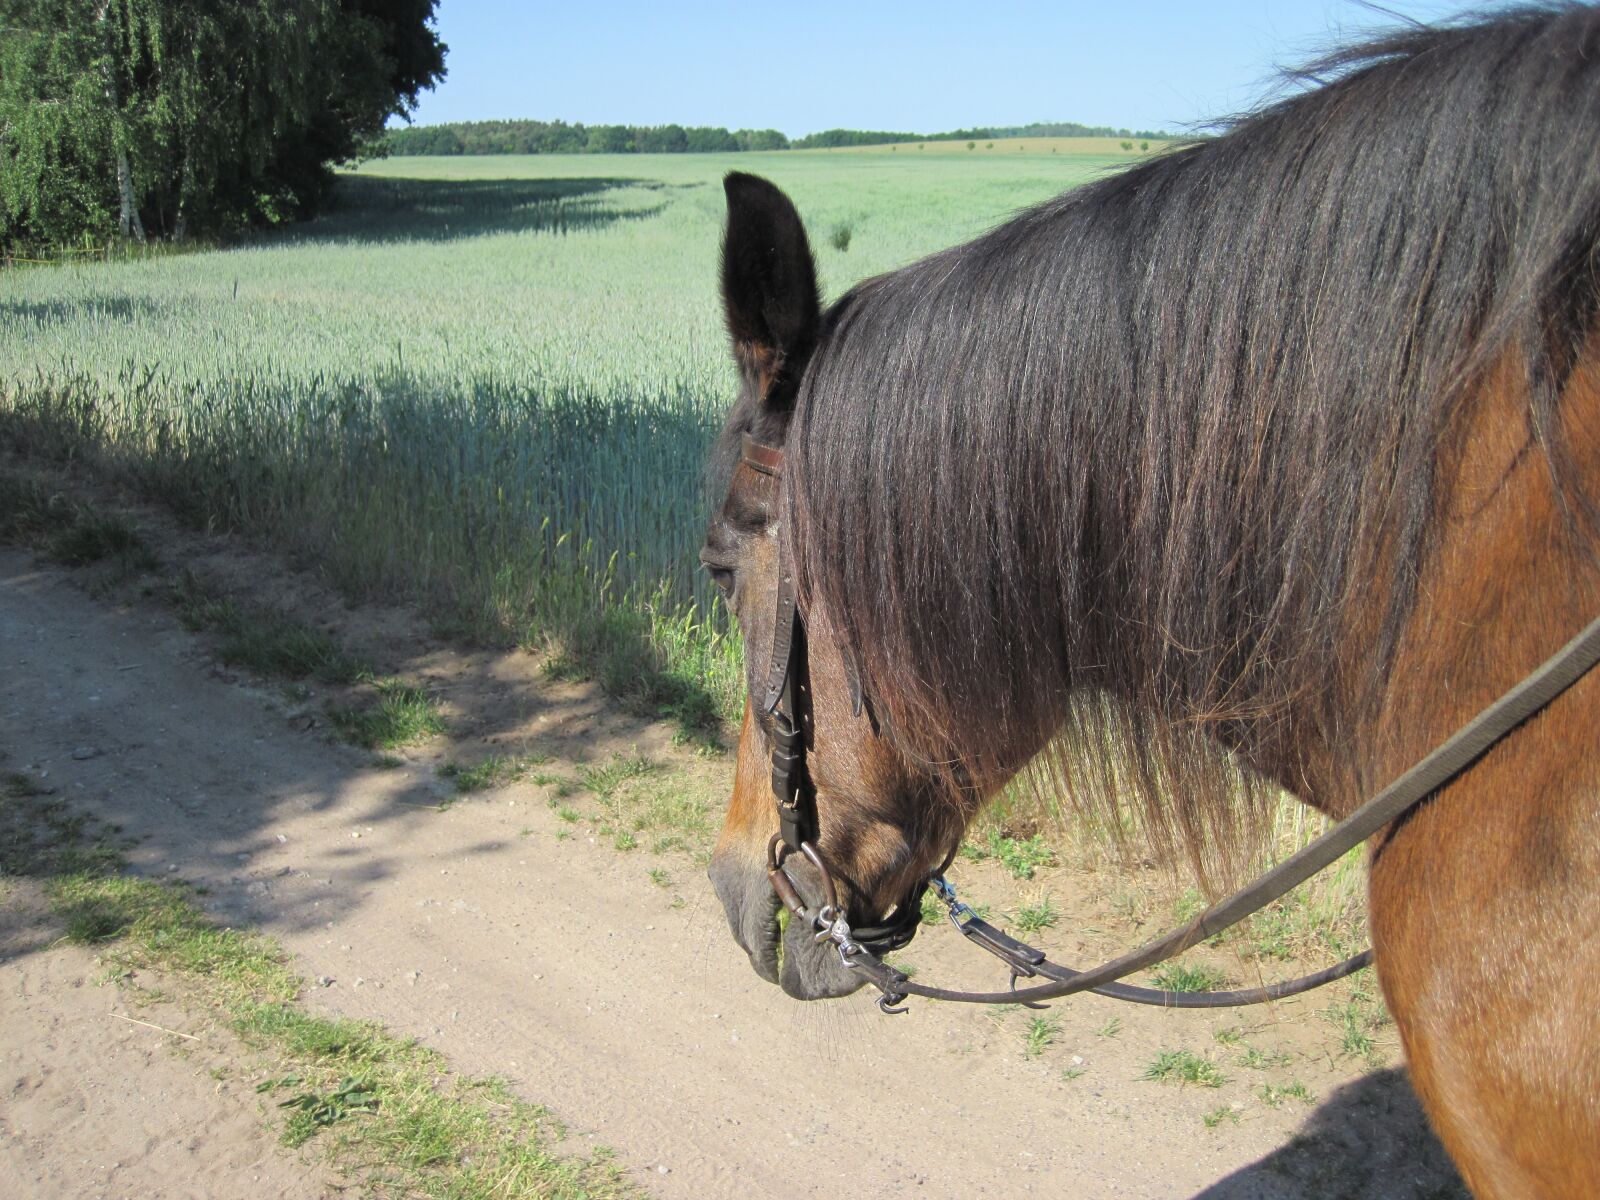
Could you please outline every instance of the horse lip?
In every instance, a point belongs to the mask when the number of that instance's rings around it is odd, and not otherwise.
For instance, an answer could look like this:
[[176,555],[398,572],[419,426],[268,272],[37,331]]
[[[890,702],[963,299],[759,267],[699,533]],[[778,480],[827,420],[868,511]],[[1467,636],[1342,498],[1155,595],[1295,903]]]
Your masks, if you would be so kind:
[[765,898],[766,915],[754,944],[747,948],[747,954],[753,968],[760,977],[771,983],[778,983],[781,969],[780,950],[782,931],[779,922],[780,903],[776,894],[769,891]]
[[807,1001],[836,998],[851,994],[866,983],[865,977],[847,968],[840,960],[837,949],[830,941],[818,942],[808,920],[797,918],[791,921],[785,935],[784,953],[779,981],[781,989],[792,998]]

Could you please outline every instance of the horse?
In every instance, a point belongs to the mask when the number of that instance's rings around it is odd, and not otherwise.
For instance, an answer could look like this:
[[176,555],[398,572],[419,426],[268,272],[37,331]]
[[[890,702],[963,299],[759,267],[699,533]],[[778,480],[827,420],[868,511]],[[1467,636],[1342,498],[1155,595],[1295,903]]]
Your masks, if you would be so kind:
[[[749,174],[728,174],[720,288],[740,386],[708,469],[724,490],[699,556],[740,627],[752,696],[771,686],[788,603],[802,614],[807,657],[794,732],[776,727],[771,703],[746,703],[728,812],[709,871],[734,933],[758,975],[800,999],[845,995],[862,980],[795,921],[783,933],[764,851],[778,826],[767,767],[778,738],[803,742],[816,815],[812,837],[838,908],[858,927],[887,919],[947,857],[985,801],[1018,776],[1195,867],[1209,887],[1228,877],[1284,792],[1336,819],[1409,767],[1600,612],[1600,9],[1564,3],[1394,32],[1327,56],[1301,76],[1306,86],[1198,140],[1032,207],[974,240],[857,285],[824,308],[801,215],[777,187]],[[1422,1105],[1469,1185],[1481,1197],[1600,1196],[1600,722],[1600,678],[1585,678],[1369,843],[1368,902],[1376,969]],[[785,874],[807,906],[823,903],[821,872],[795,858]]]

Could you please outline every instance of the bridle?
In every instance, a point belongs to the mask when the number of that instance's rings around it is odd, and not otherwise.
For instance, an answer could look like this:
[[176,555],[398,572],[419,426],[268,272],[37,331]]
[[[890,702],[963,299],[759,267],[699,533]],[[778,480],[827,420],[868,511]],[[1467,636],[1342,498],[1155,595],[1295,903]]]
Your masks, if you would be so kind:
[[[813,729],[806,633],[796,600],[795,583],[780,544],[775,624],[763,691],[756,711],[771,722],[771,783],[781,830],[768,841],[768,880],[790,913],[807,920],[806,906],[782,865],[789,854],[798,853],[815,867],[822,880],[825,901],[814,917],[826,925],[842,953],[884,955],[911,942],[921,918],[921,899],[932,882],[923,878],[895,905],[891,917],[880,925],[851,930],[837,898],[837,887],[814,841],[818,838],[815,789],[805,760]],[[741,460],[747,467],[775,478],[782,474],[784,451],[758,443],[745,434],[741,446]],[[861,716],[864,700],[858,677],[847,661],[853,713]]]
[[[1004,934],[960,901],[945,875],[956,851],[953,846],[942,864],[896,904],[891,917],[880,926],[851,930],[821,850],[814,789],[805,761],[813,733],[805,627],[780,538],[776,621],[759,710],[773,725],[772,784],[781,828],[768,845],[768,879],[793,917],[808,922],[817,943],[833,943],[845,968],[858,972],[881,993],[877,1004],[886,1013],[902,1012],[907,997],[981,1004],[1020,1003],[1030,1005],[1087,991],[1130,1002],[1180,1008],[1234,1007],[1288,997],[1354,973],[1373,962],[1370,948],[1324,970],[1262,987],[1234,991],[1176,992],[1117,983],[1129,974],[1158,964],[1235,925],[1337,861],[1345,853],[1411,811],[1469,767],[1501,739],[1549,704],[1600,661],[1600,618],[1360,808],[1272,870],[1179,927],[1120,957],[1084,971],[1051,962],[1042,952]],[[921,918],[921,899],[930,886],[945,906],[952,923],[967,939],[1000,958],[1010,970],[1010,986],[1004,991],[964,991],[919,984],[881,959],[883,954],[911,942]],[[821,876],[825,903],[811,913],[783,866],[791,853],[800,853]],[[743,464],[771,477],[781,476],[786,454],[744,435],[740,449]],[[866,710],[876,737],[879,728],[849,655],[844,656],[854,715]],[[1021,978],[1050,981],[1018,988]]]

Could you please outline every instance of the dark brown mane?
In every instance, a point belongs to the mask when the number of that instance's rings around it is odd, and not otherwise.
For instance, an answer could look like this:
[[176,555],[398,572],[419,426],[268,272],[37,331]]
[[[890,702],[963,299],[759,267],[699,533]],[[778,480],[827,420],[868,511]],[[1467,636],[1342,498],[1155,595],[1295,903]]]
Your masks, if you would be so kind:
[[[1559,389],[1595,313],[1600,191],[1600,14],[1583,6],[1529,8],[1485,22],[1411,31],[1335,56],[1314,68],[1333,82],[1248,117],[1229,133],[1036,207],[980,239],[861,285],[831,309],[789,419],[789,527],[805,598],[830,612],[894,738],[924,761],[957,762],[979,779],[1003,778],[1051,738],[1063,751],[1049,776],[1077,801],[1136,816],[1168,848],[1232,845],[1299,768],[1284,749],[1309,735],[1337,747],[1352,702],[1376,695],[1414,601],[1414,583],[1430,548],[1436,452],[1493,365],[1511,356],[1526,366],[1529,424],[1561,470],[1554,418]],[[1214,749],[1220,743],[1262,773],[1240,772]]]

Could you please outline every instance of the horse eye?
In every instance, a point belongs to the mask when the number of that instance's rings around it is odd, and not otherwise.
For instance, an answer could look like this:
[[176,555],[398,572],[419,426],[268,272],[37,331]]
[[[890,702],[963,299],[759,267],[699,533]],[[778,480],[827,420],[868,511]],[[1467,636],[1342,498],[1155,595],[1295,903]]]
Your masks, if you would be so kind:
[[705,569],[716,587],[726,595],[730,596],[733,589],[734,573],[732,569],[716,564],[702,561],[702,565]]

